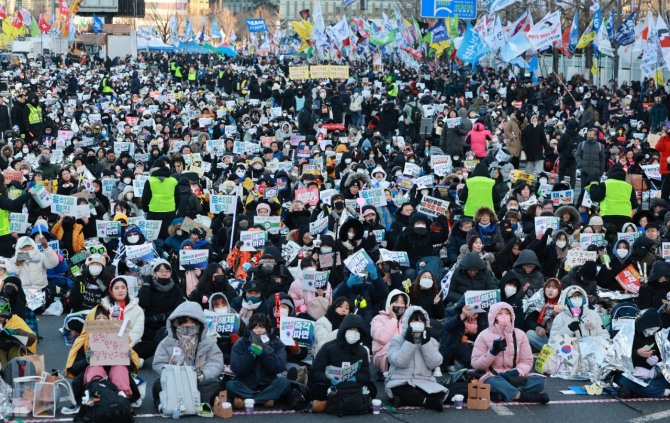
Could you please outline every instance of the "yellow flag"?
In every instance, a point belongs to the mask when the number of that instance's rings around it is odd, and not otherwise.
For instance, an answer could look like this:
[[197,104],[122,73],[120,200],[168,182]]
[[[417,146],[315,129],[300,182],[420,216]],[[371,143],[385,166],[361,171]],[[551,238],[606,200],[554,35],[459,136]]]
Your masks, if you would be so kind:
[[313,25],[304,19],[300,22],[296,22],[298,21],[291,22],[291,25],[297,34],[304,40],[308,39],[311,35]]
[[593,61],[593,63],[591,69],[592,76],[593,75],[598,75],[599,73],[598,63],[596,58],[594,56]]
[[663,77],[663,73],[662,69],[658,69],[656,72],[655,77],[655,82],[656,84],[661,86],[665,86],[665,83]]
[[593,21],[591,21],[587,27],[584,33],[583,33],[576,46],[577,49],[582,49],[589,45],[595,38],[596,36],[597,35],[593,29]]

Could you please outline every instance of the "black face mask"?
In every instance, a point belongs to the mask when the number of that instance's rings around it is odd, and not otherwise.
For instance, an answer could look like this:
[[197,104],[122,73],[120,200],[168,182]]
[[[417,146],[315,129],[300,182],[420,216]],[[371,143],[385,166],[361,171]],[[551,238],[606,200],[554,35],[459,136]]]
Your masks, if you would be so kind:
[[[404,312],[406,308],[405,307],[395,306],[392,308],[393,313],[397,315],[401,315],[405,313]],[[402,307],[402,311],[401,309]]]
[[219,287],[223,286],[226,282],[226,278],[225,275],[217,275],[215,276],[214,277],[213,284],[215,287]]
[[334,203],[334,206],[336,210],[340,210],[344,209],[345,203],[340,201]]
[[272,273],[274,269],[274,265],[266,264],[264,265],[262,265],[261,268],[262,273],[268,275]]
[[171,278],[156,278],[156,282],[159,284],[164,286],[169,284],[172,281]]
[[16,297],[17,291],[16,287],[12,285],[5,285],[3,289],[3,293],[5,297],[11,301],[12,300]]
[[427,234],[428,230],[426,227],[419,227],[415,226],[414,228],[414,232],[419,235],[423,235]]
[[249,223],[245,221],[241,222],[239,224],[240,229],[245,230],[249,228]]

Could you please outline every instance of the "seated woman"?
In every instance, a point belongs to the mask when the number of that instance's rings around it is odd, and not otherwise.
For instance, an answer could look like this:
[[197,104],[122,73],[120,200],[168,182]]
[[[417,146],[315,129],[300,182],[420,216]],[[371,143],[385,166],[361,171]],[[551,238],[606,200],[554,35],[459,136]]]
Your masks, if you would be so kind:
[[107,296],[103,298],[101,303],[109,312],[110,316],[110,320],[128,320],[130,343],[132,348],[143,338],[145,318],[143,309],[140,307],[138,298],[131,298],[129,293],[126,279],[121,276],[113,279],[110,283],[108,290]]
[[402,335],[394,337],[389,344],[388,351],[388,357],[390,368],[385,383],[386,392],[389,398],[397,398],[397,404],[423,407],[441,412],[443,411],[443,404],[448,394],[448,389],[436,382],[432,372],[442,364],[442,356],[439,352],[439,343],[431,337],[426,329],[429,318],[427,312],[420,307],[410,306],[404,314],[402,320]]
[[[90,362],[93,352],[90,348],[90,340],[89,333],[83,330],[85,325],[79,322],[79,327],[74,328],[81,333],[76,339],[68,355],[66,366],[66,376],[74,379],[72,385],[74,394],[77,401],[81,401],[84,386],[92,380],[108,378],[119,390],[119,394],[124,396],[132,402],[136,401],[141,397],[134,381],[130,376],[130,372],[137,372],[139,368],[139,357],[128,345],[128,351],[130,355],[130,363],[127,367],[123,365],[109,366],[91,366]],[[103,305],[98,305],[86,315],[86,321],[101,320],[110,320],[109,312]]]
[[329,389],[341,382],[330,378],[325,369],[330,366],[341,368],[354,365],[359,367],[355,373],[348,381],[356,383],[369,389],[371,398],[375,398],[377,392],[374,384],[370,382],[369,357],[367,349],[363,346],[361,340],[365,338],[366,325],[364,319],[358,315],[348,315],[343,320],[336,339],[325,344],[316,356],[310,373],[309,382],[313,397],[313,404],[312,411],[318,413],[326,410]]
[[[327,282],[325,288],[313,291],[307,290],[303,290],[302,285],[302,278],[294,280],[291,285],[288,293],[291,297],[296,307],[296,313],[299,317],[317,320],[324,316],[332,298],[332,289],[331,284]],[[300,262],[301,272],[310,271],[316,271],[316,261],[310,257],[306,257]]]
[[389,365],[387,358],[388,352],[388,343],[396,336],[401,334],[401,326],[399,320],[403,315],[410,303],[409,296],[405,293],[398,290],[394,290],[389,293],[387,298],[385,311],[379,311],[379,314],[372,319],[371,328],[373,360],[375,367],[380,373],[387,372]]
[[30,352],[35,354],[37,345],[37,336],[30,328],[22,318],[12,313],[11,305],[8,299],[4,297],[0,297],[0,325],[3,329],[0,332],[0,363],[3,367],[12,359],[21,356],[21,349],[25,347],[22,342],[14,337],[19,336],[27,337],[27,341],[25,345]]
[[590,309],[587,295],[585,290],[578,286],[573,285],[563,289],[558,304],[562,307],[562,311],[554,318],[548,343],[552,343],[555,337],[562,339],[564,335],[568,335],[578,339],[584,336],[602,336],[609,339],[611,334],[603,327],[601,318],[595,310]]
[[551,328],[555,317],[563,311],[563,307],[559,304],[559,300],[561,293],[561,284],[559,280],[555,278],[550,278],[545,282],[543,293],[536,293],[534,297],[543,295],[543,301],[540,305],[539,301],[534,301],[535,298],[531,298],[525,317],[526,323],[526,327],[530,329],[526,332],[530,345],[539,352],[548,341],[551,332]]
[[492,305],[488,313],[489,327],[479,334],[474,345],[471,361],[473,369],[487,373],[479,381],[491,384],[491,400],[495,402],[505,401],[536,402],[544,404],[549,403],[549,396],[544,392],[544,378],[540,376],[527,376],[533,365],[533,358],[529,342],[524,332],[514,328],[515,315],[512,306],[504,302],[500,302]]
[[[240,334],[246,332],[246,326],[244,322],[240,320],[237,332],[230,333],[228,332],[217,332],[215,336],[215,340],[224,357],[224,362],[231,363],[231,354],[233,345],[240,339]],[[232,314],[238,314],[229,304],[228,298],[222,293],[213,293],[209,299],[209,312],[213,313],[216,316]],[[210,336],[214,336],[213,331],[210,329]]]
[[334,301],[328,308],[325,315],[316,321],[314,332],[314,344],[312,354],[315,358],[319,351],[327,342],[337,339],[339,328],[344,318],[350,313],[352,306],[348,299],[345,297],[337,297]]
[[[209,403],[219,393],[221,386],[219,378],[224,368],[223,356],[213,339],[207,336],[207,323],[201,306],[194,302],[187,301],[180,304],[170,315],[167,320],[168,336],[161,341],[156,350],[153,360],[153,369],[159,376],[167,365],[191,366],[197,373],[197,388],[200,393],[202,402]],[[160,412],[159,396],[162,388],[159,377],[153,385],[153,395],[154,403]]]

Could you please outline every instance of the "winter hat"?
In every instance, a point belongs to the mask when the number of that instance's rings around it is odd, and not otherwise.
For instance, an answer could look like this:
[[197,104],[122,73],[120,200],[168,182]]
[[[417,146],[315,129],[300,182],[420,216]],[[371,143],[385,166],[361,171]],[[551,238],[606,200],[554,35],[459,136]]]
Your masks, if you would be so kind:
[[582,279],[589,281],[595,280],[597,272],[597,265],[595,261],[588,261],[580,268],[579,273]]
[[89,266],[94,263],[97,263],[103,265],[101,266],[106,266],[107,262],[107,258],[104,256],[100,254],[92,254],[86,258],[86,264]]
[[185,240],[181,243],[180,248],[182,250],[186,248],[187,247],[194,249],[196,248],[195,243],[189,239],[188,239],[186,240]]
[[262,202],[257,205],[256,210],[257,214],[260,210],[267,210],[269,214],[271,212],[271,208],[270,205]]
[[602,226],[604,223],[602,217],[598,216],[599,215],[595,215],[591,217],[589,221],[589,226]]

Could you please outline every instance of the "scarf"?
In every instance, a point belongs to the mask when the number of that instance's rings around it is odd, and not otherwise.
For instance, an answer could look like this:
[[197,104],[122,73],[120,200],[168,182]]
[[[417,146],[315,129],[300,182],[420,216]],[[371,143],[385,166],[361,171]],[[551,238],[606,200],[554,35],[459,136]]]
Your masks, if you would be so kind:
[[[119,316],[118,316],[114,319],[122,321],[124,320],[124,312],[126,305],[125,301],[116,301],[114,305],[112,307],[113,310],[114,306],[118,306],[120,309],[120,311]],[[111,312],[110,314],[110,318],[113,319],[115,318],[111,317]]]
[[332,326],[332,330],[336,330],[340,328],[339,327],[345,316],[340,315],[336,312],[334,308],[328,308],[327,312],[326,313],[326,318],[330,321]]
[[248,324],[250,318],[253,314],[255,310],[259,308],[262,302],[254,303],[249,302],[242,298],[242,307],[239,314],[241,320],[246,324]]
[[558,263],[562,263],[566,260],[567,256],[567,248],[564,250],[556,246],[556,250],[558,261]]
[[[196,326],[184,328],[180,327],[175,328],[176,335],[179,347],[182,351],[182,356],[177,360],[181,361],[177,365],[187,365],[191,366],[195,365],[196,352],[198,344],[198,339],[199,335]],[[192,329],[196,329],[194,333],[190,333]]]
[[186,290],[186,294],[188,297],[191,293],[196,287],[198,283],[198,279],[195,273],[195,270],[186,270],[185,273]]

